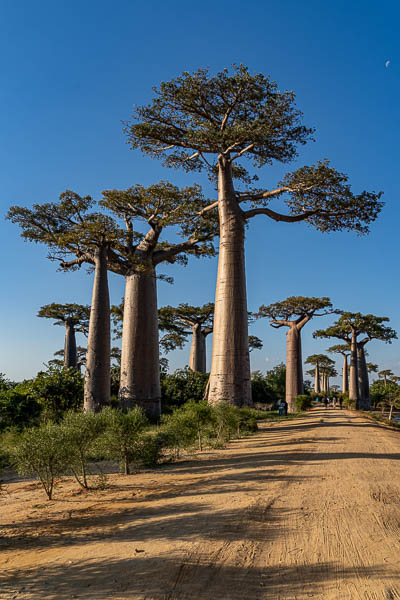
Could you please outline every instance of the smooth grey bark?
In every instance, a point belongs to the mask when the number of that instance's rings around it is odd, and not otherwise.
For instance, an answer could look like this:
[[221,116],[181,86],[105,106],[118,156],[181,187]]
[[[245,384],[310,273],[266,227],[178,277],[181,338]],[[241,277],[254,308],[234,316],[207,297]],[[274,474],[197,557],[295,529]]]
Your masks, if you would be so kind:
[[156,277],[154,269],[149,268],[149,270],[136,272],[126,276],[121,354],[121,372],[119,396],[122,407],[127,410],[136,405],[141,406],[150,418],[157,419],[161,413],[160,365],[159,364],[158,327]]
[[252,404],[251,391],[249,350],[248,343],[248,319],[246,285],[244,244],[245,232],[245,218],[235,198],[231,164],[222,157],[218,158],[218,208],[220,228],[220,236],[218,270],[215,302],[213,344],[208,400],[211,405],[226,402],[238,406],[247,406]]
[[190,353],[189,368],[193,371],[204,373],[206,372],[206,339],[207,333],[203,331],[200,323],[195,323],[192,328],[192,340]]
[[314,389],[315,393],[320,393],[321,389],[320,388],[320,378],[319,367],[318,362],[315,367],[314,384]]
[[73,323],[66,321],[65,326],[65,333],[64,356],[64,368],[73,368],[78,369],[78,365],[77,352],[75,331]]
[[296,408],[294,398],[301,393],[299,390],[299,383],[300,379],[299,372],[299,348],[300,330],[295,326],[290,326],[286,335],[286,401],[288,404],[288,412],[296,412]]
[[349,399],[355,402],[355,408],[359,409],[358,384],[357,354],[357,335],[356,330],[352,327],[351,334],[350,363],[350,370],[349,393]]
[[304,382],[303,375],[302,354],[301,329],[300,328],[299,330],[298,343],[298,357],[297,355],[298,361],[297,371],[298,383],[298,395],[303,394],[304,394]]
[[94,258],[95,270],[90,318],[86,359],[86,367],[84,389],[84,411],[98,412],[110,403],[110,306],[108,284],[107,257],[107,248],[103,246],[96,250]]
[[344,356],[342,372],[342,391],[343,393],[347,393],[349,388],[348,383],[348,366],[347,355],[342,355]]

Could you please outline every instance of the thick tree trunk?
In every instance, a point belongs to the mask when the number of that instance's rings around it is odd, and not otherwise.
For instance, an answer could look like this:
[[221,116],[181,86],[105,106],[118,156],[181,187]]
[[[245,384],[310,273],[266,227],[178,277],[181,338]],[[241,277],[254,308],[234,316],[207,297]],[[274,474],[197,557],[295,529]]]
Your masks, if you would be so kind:
[[363,402],[363,382],[362,377],[361,356],[362,349],[361,347],[357,345],[357,388],[358,392],[359,408],[362,408]]
[[359,408],[358,393],[358,381],[357,358],[357,333],[353,329],[351,340],[350,368],[349,396],[350,401],[354,401],[357,409]]
[[73,368],[78,369],[78,364],[77,353],[75,332],[74,325],[67,322],[65,325],[66,329],[65,333],[64,356],[64,368]]
[[288,404],[288,411],[292,413],[296,411],[296,407],[293,399],[302,392],[299,391],[299,380],[300,380],[298,371],[299,367],[299,359],[298,355],[299,349],[299,342],[300,332],[295,325],[288,328],[286,336],[287,341],[286,344],[286,401]]
[[361,377],[361,393],[360,408],[363,410],[371,410],[370,401],[369,382],[368,369],[366,363],[364,347],[363,346],[360,348],[359,361],[359,366]]
[[348,368],[347,355],[344,355],[343,365],[342,374],[342,392],[347,394],[348,390]]
[[218,207],[220,227],[220,240],[218,269],[215,304],[212,359],[208,400],[212,405],[224,402],[238,406],[251,405],[250,365],[248,343],[248,319],[245,270],[244,237],[245,239],[243,214],[235,198],[230,164],[219,158]]
[[107,248],[100,248],[95,254],[95,271],[87,348],[84,394],[84,410],[97,412],[110,403],[110,309],[107,268]]
[[121,354],[121,370],[119,395],[122,408],[127,410],[136,405],[141,406],[150,418],[157,419],[161,413],[161,401],[160,378],[156,281],[155,272],[134,273],[126,277]]
[[304,392],[303,368],[302,361],[302,350],[301,335],[301,331],[302,330],[298,329],[298,365],[297,369],[298,385],[298,394],[303,394]]
[[192,340],[191,347],[189,364],[189,368],[193,371],[204,373],[206,372],[206,337],[203,332],[200,324],[196,323],[192,328]]
[[314,389],[315,393],[319,394],[321,390],[320,387],[320,380],[319,367],[318,362],[315,367],[314,384]]

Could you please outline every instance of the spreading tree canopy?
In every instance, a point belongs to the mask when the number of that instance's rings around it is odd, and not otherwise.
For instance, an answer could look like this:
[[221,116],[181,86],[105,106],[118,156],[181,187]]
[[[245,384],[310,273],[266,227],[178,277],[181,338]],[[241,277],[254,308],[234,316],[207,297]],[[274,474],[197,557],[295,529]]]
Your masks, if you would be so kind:
[[[297,148],[312,139],[313,130],[302,124],[302,115],[295,105],[295,94],[290,91],[281,92],[275,82],[262,74],[251,74],[246,66],[235,66],[213,75],[206,68],[183,74],[154,88],[154,98],[148,105],[134,107],[132,118],[124,125],[130,147],[162,160],[166,166],[192,171],[206,170],[211,178],[218,181],[218,200],[209,204],[203,211],[218,207],[220,238],[219,264],[215,308],[213,347],[209,399],[213,403],[226,401],[238,405],[251,403],[249,354],[248,350],[247,311],[244,259],[244,233],[246,220],[261,214],[273,220],[291,223],[303,221],[323,232],[345,230],[366,234],[381,210],[380,193],[364,191],[354,194],[347,176],[333,168],[326,159],[288,173],[274,188],[256,187],[249,168],[270,165],[275,161],[288,163],[297,157]],[[281,200],[286,212],[271,207],[272,200]],[[234,180],[238,181],[240,189],[235,189]]]

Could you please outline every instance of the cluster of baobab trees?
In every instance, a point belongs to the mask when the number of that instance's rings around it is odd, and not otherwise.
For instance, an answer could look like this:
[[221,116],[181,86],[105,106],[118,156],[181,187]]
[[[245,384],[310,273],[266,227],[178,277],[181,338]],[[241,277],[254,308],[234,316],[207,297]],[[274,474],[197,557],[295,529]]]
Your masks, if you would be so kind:
[[[252,74],[241,64],[213,75],[206,69],[184,74],[155,88],[153,100],[146,106],[136,106],[124,129],[129,146],[162,161],[165,166],[193,173],[204,171],[217,186],[216,198],[206,199],[198,183],[181,189],[165,181],[146,187],[136,184],[126,190],[106,189],[98,202],[71,191],[64,192],[56,202],[36,204],[31,208],[13,206],[8,213],[9,218],[20,226],[25,239],[46,244],[50,250],[50,256],[63,270],[74,270],[86,264],[95,272],[88,332],[85,380],[85,409],[97,411],[110,401],[110,308],[107,272],[113,271],[126,279],[122,327],[120,402],[126,409],[137,403],[150,415],[159,416],[160,404],[157,294],[156,285],[162,263],[185,264],[188,256],[214,256],[216,241],[219,237],[218,268],[213,320],[213,344],[208,396],[209,403],[228,402],[239,406],[251,404],[247,295],[245,272],[245,229],[249,220],[260,215],[273,221],[293,224],[303,221],[323,233],[343,230],[366,234],[382,208],[381,192],[353,192],[347,176],[333,168],[326,160],[288,172],[277,185],[267,188],[254,183],[257,179],[250,170],[275,163],[289,163],[297,157],[298,148],[312,139],[313,129],[302,124],[302,113],[296,108],[294,92],[280,92],[277,84],[262,74]],[[271,315],[277,326],[288,326],[290,334],[288,363],[293,366],[288,384],[291,398],[302,386],[302,377],[294,349],[300,345],[300,330],[310,317],[332,308],[326,298],[321,304],[300,313],[277,307]],[[354,391],[355,347],[353,341],[350,387]],[[270,206],[275,201],[279,210]]]

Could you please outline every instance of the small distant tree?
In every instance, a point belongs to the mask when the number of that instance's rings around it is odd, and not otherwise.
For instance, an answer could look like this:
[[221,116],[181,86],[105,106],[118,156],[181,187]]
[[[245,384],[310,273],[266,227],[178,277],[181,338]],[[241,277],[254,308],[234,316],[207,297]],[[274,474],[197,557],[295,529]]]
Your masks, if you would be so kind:
[[87,337],[88,331],[90,315],[90,308],[88,305],[72,304],[61,304],[53,303],[40,307],[37,317],[55,319],[55,325],[60,325],[65,326],[65,341],[63,353],[65,368],[78,368],[78,358],[75,333],[77,331],[82,333]]
[[288,405],[289,412],[296,412],[296,408],[294,398],[304,392],[303,380],[301,346],[301,330],[309,320],[316,316],[322,316],[333,312],[332,304],[329,298],[325,297],[320,298],[310,297],[290,297],[283,301],[272,304],[268,306],[263,305],[259,307],[258,317],[266,317],[270,319],[270,325],[275,328],[287,327],[286,342],[286,401]]
[[304,364],[312,364],[315,368],[314,372],[310,371],[307,373],[313,374],[314,378],[314,392],[317,394],[326,391],[326,381],[324,375],[321,371],[321,368],[333,366],[334,362],[327,356],[323,354],[316,354],[308,356]]
[[350,344],[338,344],[332,346],[328,348],[328,352],[333,353],[340,354],[343,356],[342,379],[342,394],[348,393],[348,356],[350,356]]
[[390,369],[386,369],[378,372],[378,378],[379,376],[382,380],[383,378],[385,388],[386,388],[388,377],[389,379],[394,375],[393,373]]
[[284,399],[285,395],[286,369],[285,363],[281,363],[266,372],[265,379],[266,383],[273,393],[275,398],[275,402],[280,399]]
[[[386,317],[379,317],[370,314],[364,315],[357,313],[343,312],[338,320],[330,327],[325,330],[317,330],[312,336],[324,338],[335,337],[343,340],[350,345],[350,371],[349,398],[350,402],[354,402],[357,409],[363,409],[368,410],[370,406],[368,371],[366,366],[365,353],[365,345],[373,339],[384,341],[386,343],[391,343],[393,339],[397,338],[396,332],[385,324],[390,320]],[[365,337],[360,340],[357,336],[365,334]]]
[[[82,410],[83,406],[83,378],[79,371],[73,368],[66,369],[62,368],[58,368],[39,372],[34,379],[24,385],[24,391],[34,399],[41,406],[41,416],[42,420],[60,421],[67,410]],[[15,389],[19,390],[19,386]]]

